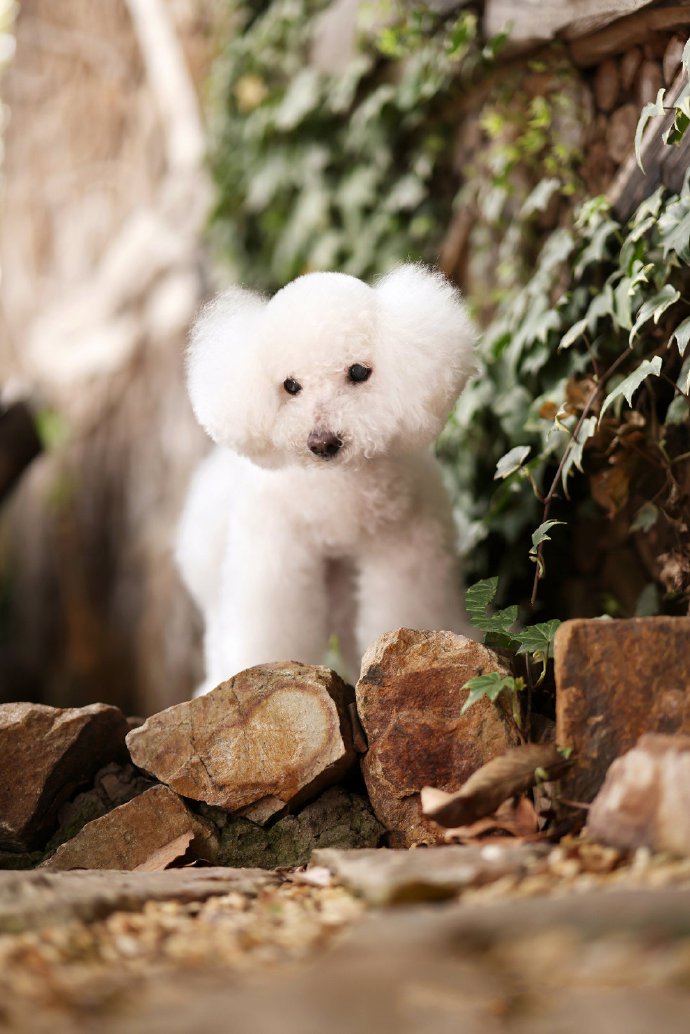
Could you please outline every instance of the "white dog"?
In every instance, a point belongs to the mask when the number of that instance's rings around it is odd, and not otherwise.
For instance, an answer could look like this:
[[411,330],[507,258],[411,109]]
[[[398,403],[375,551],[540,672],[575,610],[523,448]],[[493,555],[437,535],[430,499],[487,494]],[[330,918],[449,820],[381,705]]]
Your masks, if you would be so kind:
[[205,692],[238,671],[260,663],[289,659],[322,664],[331,634],[336,634],[349,677],[355,676],[363,650],[382,633],[400,626],[469,632],[463,607],[450,504],[430,447],[473,368],[473,326],[457,291],[439,274],[415,265],[404,265],[371,286],[340,273],[312,273],[298,278],[269,299],[235,287],[205,306],[193,330],[188,357],[188,387],[196,418],[219,447],[202,463],[193,480],[178,532],[177,557],[182,574],[205,619],[206,680],[198,692]]

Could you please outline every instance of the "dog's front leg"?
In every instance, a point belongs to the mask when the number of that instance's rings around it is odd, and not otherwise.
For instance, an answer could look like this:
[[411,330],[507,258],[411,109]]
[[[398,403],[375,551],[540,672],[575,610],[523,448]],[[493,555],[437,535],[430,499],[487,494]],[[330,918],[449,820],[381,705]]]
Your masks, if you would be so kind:
[[200,691],[207,691],[239,671],[255,665],[277,661],[293,660],[309,663],[321,663],[327,647],[328,637],[328,615],[324,561],[305,539],[295,534],[295,529],[276,520],[268,527],[262,514],[260,535],[255,522],[246,535],[232,534],[224,566],[220,597],[217,605],[207,616],[205,647],[207,677]]
[[403,627],[418,629],[444,629],[471,636],[472,632],[462,604],[462,585],[458,561],[448,541],[448,531],[434,518],[420,517],[409,524],[401,526],[371,542],[359,555],[359,606],[357,628],[358,645],[362,654],[381,633]]

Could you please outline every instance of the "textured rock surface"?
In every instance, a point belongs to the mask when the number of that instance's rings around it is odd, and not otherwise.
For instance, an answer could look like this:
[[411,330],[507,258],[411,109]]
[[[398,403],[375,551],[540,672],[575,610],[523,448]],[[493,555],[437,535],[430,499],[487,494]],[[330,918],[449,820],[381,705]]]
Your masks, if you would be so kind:
[[105,815],[86,824],[76,836],[62,845],[41,867],[53,870],[88,869],[134,870],[142,867],[151,871],[165,868],[173,861],[189,852],[191,857],[214,861],[218,845],[216,834],[212,827],[192,814],[177,794],[163,786],[156,786]]
[[142,909],[148,900],[190,902],[227,894],[233,891],[251,894],[264,887],[280,882],[280,876],[262,870],[219,868],[172,870],[154,873],[105,872],[101,871],[60,872],[40,871],[25,873],[0,872],[0,933],[7,934],[81,920],[88,922],[101,919],[116,911],[128,912]]
[[44,849],[50,853],[66,841],[74,837],[87,823],[99,818],[154,786],[154,781],[137,770],[130,764],[111,763],[96,773],[92,787],[66,803],[60,810],[58,817],[58,828]]
[[102,704],[95,704],[82,708],[62,709],[29,703],[0,704],[0,846],[18,850],[35,847],[55,828],[60,807],[78,788],[89,784],[95,772],[108,762],[127,755],[124,742],[128,727],[125,717],[118,708]]
[[433,632],[402,629],[382,635],[363,657],[361,676],[356,688],[357,708],[369,745],[361,766],[376,815],[390,832],[391,847],[403,847],[439,841],[444,833],[421,816],[419,793],[424,785],[455,792],[476,769],[517,742],[508,718],[488,700],[480,701],[461,717],[460,711],[467,694],[460,689],[470,677],[497,670],[508,673],[500,659],[484,646],[449,632]]
[[375,848],[382,838],[384,830],[364,798],[337,788],[331,788],[297,814],[285,816],[269,829],[241,817],[230,816],[222,830],[219,862],[229,865],[272,868],[300,866],[307,863],[316,848]]
[[633,747],[640,736],[646,732],[690,734],[690,619],[661,617],[610,621],[578,620],[565,622],[558,631],[555,643],[555,672],[557,691],[557,744],[574,748],[573,765],[562,780],[562,795],[576,801],[591,801],[601,787],[608,767],[615,759]]
[[341,883],[373,905],[381,905],[456,897],[465,888],[482,886],[506,876],[523,874],[529,864],[546,851],[540,847],[528,847],[507,843],[506,846],[493,844],[482,846],[439,846],[430,851],[388,850],[341,850],[329,848],[319,850],[313,855],[312,864],[328,868]]
[[589,809],[587,827],[592,836],[601,842],[622,848],[649,847],[652,851],[690,855],[690,736],[668,736],[648,734],[641,738],[635,748],[612,763],[602,788]]
[[298,804],[339,780],[356,759],[348,707],[352,691],[329,669],[290,662],[259,666],[243,671],[204,696],[175,706],[153,716],[126,738],[134,762],[184,796],[236,812],[263,823],[290,804]]

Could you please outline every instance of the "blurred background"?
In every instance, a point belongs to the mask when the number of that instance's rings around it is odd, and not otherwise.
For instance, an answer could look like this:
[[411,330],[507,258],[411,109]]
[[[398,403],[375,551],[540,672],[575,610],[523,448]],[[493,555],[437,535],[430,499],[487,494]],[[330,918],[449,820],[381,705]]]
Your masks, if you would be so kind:
[[[436,263],[463,289],[482,327],[480,371],[438,444],[455,500],[469,581],[499,575],[501,598],[541,618],[687,612],[690,587],[690,489],[687,344],[690,213],[684,133],[690,119],[683,54],[690,27],[689,5],[638,0],[486,0],[482,3],[319,0],[0,0],[3,165],[0,252],[2,295],[0,334],[0,700],[32,699],[67,707],[107,700],[132,713],[149,713],[188,696],[200,673],[200,622],[171,564],[172,533],[191,470],[208,446],[189,409],[183,382],[183,345],[193,313],[212,290],[233,281],[271,292],[308,269],[339,269],[368,279],[409,258]],[[531,604],[534,570],[533,536],[555,475],[558,490],[548,514],[569,526],[553,530],[538,596]],[[598,421],[604,393],[658,355],[663,366],[627,406],[622,391]],[[637,140],[646,172],[634,160],[638,119],[649,106]]]

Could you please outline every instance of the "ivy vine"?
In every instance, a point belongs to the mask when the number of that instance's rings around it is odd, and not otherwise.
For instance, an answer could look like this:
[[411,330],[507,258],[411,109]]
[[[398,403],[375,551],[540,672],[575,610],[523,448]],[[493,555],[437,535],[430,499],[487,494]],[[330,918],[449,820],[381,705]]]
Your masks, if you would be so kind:
[[[479,374],[465,391],[437,446],[452,488],[469,579],[479,578],[483,608],[468,600],[475,622],[496,646],[527,654],[537,675],[514,675],[511,693],[533,688],[545,668],[561,608],[543,588],[563,580],[562,568],[579,522],[604,514],[619,538],[660,559],[632,605],[610,595],[591,604],[597,614],[684,612],[690,600],[690,453],[690,187],[687,180],[677,195],[659,187],[623,225],[604,197],[586,197],[579,175],[581,140],[576,133],[582,81],[557,46],[539,61],[496,71],[504,37],[483,41],[472,5],[444,16],[425,7],[382,0],[363,7],[355,51],[343,72],[323,71],[312,60],[315,31],[327,0],[234,0],[236,32],[218,60],[211,88],[211,160],[218,191],[211,229],[218,252],[246,285],[270,291],[309,269],[331,268],[368,278],[406,259],[436,261],[449,225],[466,210],[474,221],[469,301],[487,326],[478,345]],[[458,129],[471,101],[483,142],[469,163],[458,163]],[[690,124],[690,87],[672,104],[674,118],[662,146],[678,145]],[[669,107],[663,91],[644,109],[636,137],[637,154],[648,120]]]

